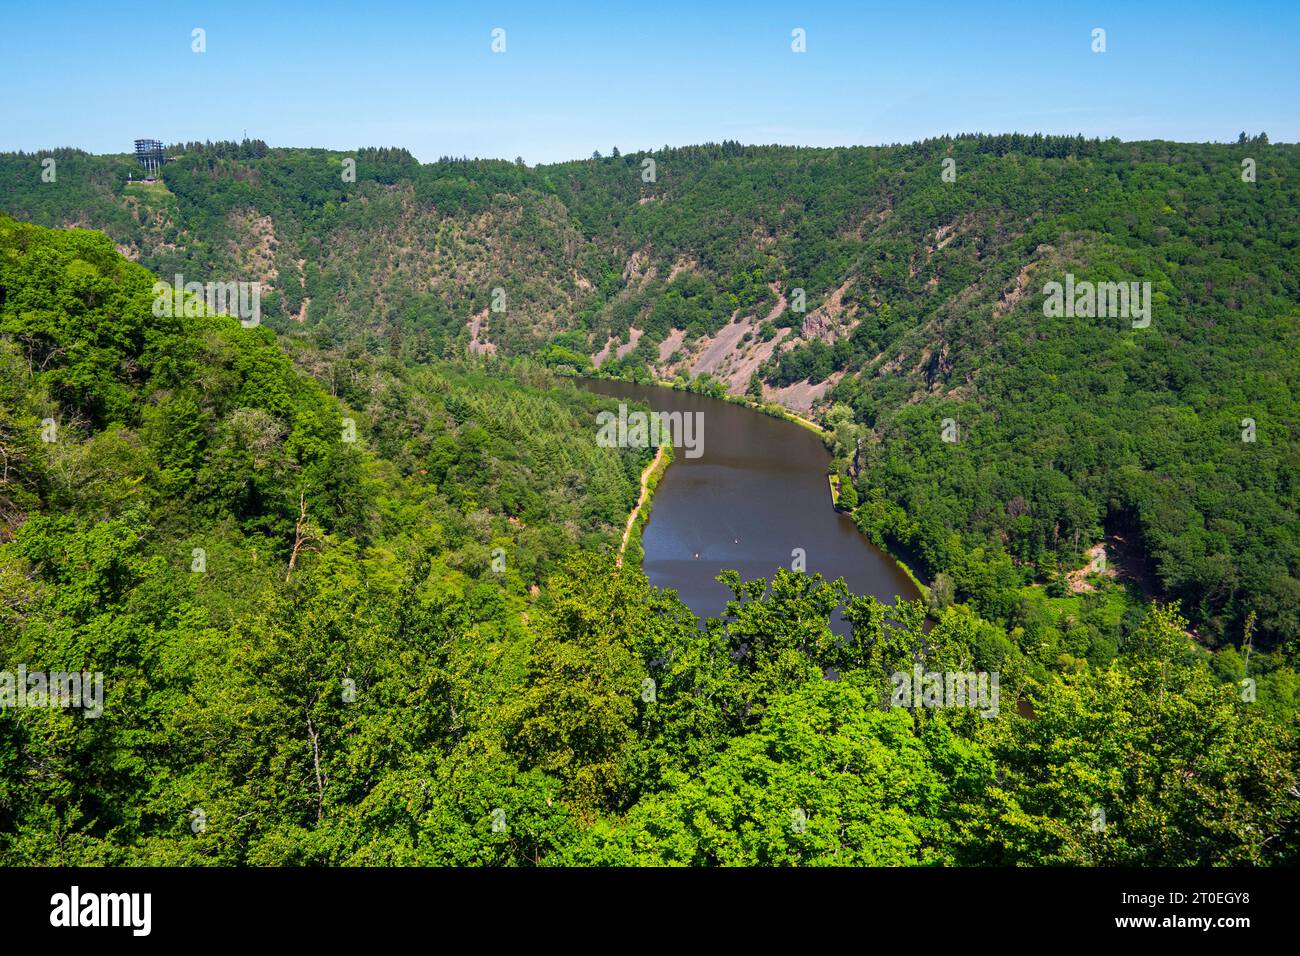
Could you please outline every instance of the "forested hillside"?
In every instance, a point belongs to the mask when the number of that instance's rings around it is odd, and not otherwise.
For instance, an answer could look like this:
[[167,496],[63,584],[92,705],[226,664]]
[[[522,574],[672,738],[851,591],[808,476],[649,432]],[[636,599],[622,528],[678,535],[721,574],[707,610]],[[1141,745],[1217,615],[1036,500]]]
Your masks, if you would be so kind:
[[[1297,863],[1297,734],[1292,673],[1279,663],[1257,698],[1190,642],[1176,606],[1147,606],[1118,655],[1047,667],[1024,637],[961,606],[885,605],[814,577],[780,570],[769,583],[722,576],[735,595],[722,618],[699,623],[673,593],[654,590],[631,562],[616,569],[610,549],[647,457],[576,440],[599,403],[527,361],[484,371],[441,361],[414,370],[383,356],[321,352],[291,340],[292,362],[270,331],[225,316],[157,317],[150,276],[95,232],[51,231],[0,217],[0,670],[95,670],[105,677],[102,715],[55,707],[0,708],[0,862],[7,864],[1170,864]],[[999,672],[1002,694],[989,711],[889,707],[890,675],[914,667]],[[842,605],[850,638],[832,633],[828,615]]]
[[[1236,145],[1137,143],[1021,135],[945,138],[907,146],[837,149],[705,145],[547,165],[452,159],[421,165],[401,148],[348,153],[268,148],[264,143],[177,144],[160,185],[126,185],[129,160],[57,150],[58,182],[41,182],[40,155],[0,155],[0,208],[36,223],[104,228],[123,252],[163,275],[263,281],[267,326],[320,349],[386,354],[409,366],[467,353],[532,357],[548,367],[645,378],[650,374],[780,402],[834,425],[862,528],[1007,626],[1034,627],[1019,592],[1036,583],[1067,596],[1066,575],[1094,561],[1094,545],[1125,546],[1132,577],[1181,602],[1197,634],[1209,644],[1242,644],[1251,619],[1254,637],[1274,647],[1300,635],[1300,416],[1295,397],[1300,375],[1300,149],[1244,134]],[[1043,288],[1069,274],[1080,280],[1150,283],[1150,324],[1135,328],[1127,317],[1045,315]],[[941,441],[947,419],[959,441]]]
[[[644,454],[598,448],[566,438],[594,416],[596,399],[573,390],[547,391],[544,369],[491,379],[454,363],[420,371],[344,359],[333,366],[336,397],[293,365],[270,332],[223,316],[156,316],[151,273],[120,258],[107,236],[86,231],[52,232],[0,217],[0,657],[6,674],[25,666],[103,672],[111,702],[101,724],[52,712],[4,712],[0,765],[0,841],[10,846],[21,831],[37,842],[8,861],[53,862],[67,835],[83,832],[108,841],[153,828],[158,786],[175,799],[194,781],[158,777],[158,753],[177,746],[197,675],[213,666],[251,666],[266,653],[298,676],[257,678],[365,682],[371,665],[356,620],[408,607],[416,590],[432,606],[454,601],[456,627],[489,649],[519,639],[519,618],[559,559],[579,549],[613,548],[635,497]],[[173,752],[176,772],[203,776],[204,731]],[[274,621],[294,617],[293,636],[315,650],[276,644]],[[312,652],[360,656],[326,672]],[[275,718],[257,709],[226,717],[252,722],[239,735]],[[242,693],[218,680],[210,689],[229,703]],[[240,764],[261,788],[263,768]],[[376,606],[385,593],[406,598]]]

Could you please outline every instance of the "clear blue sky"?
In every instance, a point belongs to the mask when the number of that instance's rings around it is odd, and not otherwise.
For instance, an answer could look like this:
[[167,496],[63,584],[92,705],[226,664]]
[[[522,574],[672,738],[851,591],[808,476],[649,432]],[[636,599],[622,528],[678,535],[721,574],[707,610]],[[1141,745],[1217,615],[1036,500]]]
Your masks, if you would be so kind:
[[[811,145],[877,144],[966,131],[1077,133],[1133,139],[1230,140],[1240,131],[1266,131],[1274,142],[1300,140],[1300,0],[1032,2],[728,3],[669,0],[592,3],[392,2],[169,0],[161,4],[0,0],[0,150],[79,146],[94,152],[127,152],[134,137],[182,140],[260,138],[273,145],[350,149],[364,145],[404,145],[425,162],[446,154],[556,161],[610,151],[723,140]],[[1107,53],[1090,52],[1092,28],[1107,30]],[[207,53],[191,53],[193,27],[207,29]],[[790,52],[794,27],[807,30],[807,54]],[[506,54],[490,52],[492,28],[506,29]]]

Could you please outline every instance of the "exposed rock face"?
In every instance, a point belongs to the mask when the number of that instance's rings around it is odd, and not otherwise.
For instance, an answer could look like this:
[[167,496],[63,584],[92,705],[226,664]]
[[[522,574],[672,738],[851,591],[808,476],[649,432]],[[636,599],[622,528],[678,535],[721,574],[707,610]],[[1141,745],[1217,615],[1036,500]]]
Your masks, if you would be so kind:
[[1020,270],[1011,287],[1000,294],[998,302],[994,305],[993,313],[996,318],[1002,316],[1013,310],[1016,305],[1027,291],[1032,271],[1039,265],[1038,261],[1032,261],[1025,264]]
[[828,296],[827,300],[807,314],[801,328],[801,338],[805,341],[820,339],[829,344],[839,337],[841,330],[841,318],[844,313],[843,296],[854,280],[850,279],[846,281]]
[[591,356],[593,367],[600,368],[609,358],[612,349],[616,359],[621,359],[634,350],[644,334],[643,330],[632,328],[629,332],[629,341],[619,344],[615,346],[616,339],[612,336],[608,337],[602,349]]
[[606,341],[600,351],[591,355],[592,363],[594,368],[600,368],[608,358],[614,340],[611,335]]
[[764,401],[774,401],[799,414],[806,414],[831,391],[843,376],[843,372],[836,372],[821,382],[814,385],[805,380],[780,388],[774,388],[764,385]]
[[616,358],[621,359],[634,350],[637,346],[644,333],[639,329],[629,329],[629,341],[618,346],[615,351]]
[[627,260],[622,273],[622,277],[625,282],[635,282],[642,284],[655,276],[656,270],[650,262],[649,252],[643,249],[634,251]]
[[479,313],[470,318],[467,324],[471,335],[471,340],[468,347],[470,352],[483,355],[497,355],[497,345],[486,339],[486,327],[488,323],[489,310],[485,308]]
[[691,375],[709,374],[716,375],[724,361],[735,351],[746,332],[752,329],[752,320],[748,318],[737,321],[733,315],[732,321],[725,326],[714,336],[701,339],[696,359],[690,367]]
[[672,329],[670,333],[659,345],[658,359],[659,363],[666,363],[672,355],[680,349],[685,338],[686,333],[684,329]]

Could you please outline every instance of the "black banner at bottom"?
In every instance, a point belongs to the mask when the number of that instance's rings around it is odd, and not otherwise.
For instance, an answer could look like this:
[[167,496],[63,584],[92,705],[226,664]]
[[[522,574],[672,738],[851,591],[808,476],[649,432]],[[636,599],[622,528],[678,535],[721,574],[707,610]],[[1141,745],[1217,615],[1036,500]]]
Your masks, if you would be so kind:
[[494,941],[515,938],[529,942],[621,941],[706,939],[723,933],[731,943],[748,938],[771,943],[782,926],[812,930],[821,938],[843,934],[884,942],[895,936],[914,945],[932,933],[938,946],[991,933],[1047,931],[1068,939],[1136,936],[1149,940],[1186,938],[1190,933],[1227,944],[1257,930],[1278,932],[1291,923],[1282,910],[1294,898],[1293,871],[1242,869],[1081,870],[1077,869],[629,870],[263,869],[44,869],[0,869],[0,911],[10,941],[38,936],[168,943],[260,942],[281,938],[334,945],[351,940],[374,943],[392,933],[463,932]]

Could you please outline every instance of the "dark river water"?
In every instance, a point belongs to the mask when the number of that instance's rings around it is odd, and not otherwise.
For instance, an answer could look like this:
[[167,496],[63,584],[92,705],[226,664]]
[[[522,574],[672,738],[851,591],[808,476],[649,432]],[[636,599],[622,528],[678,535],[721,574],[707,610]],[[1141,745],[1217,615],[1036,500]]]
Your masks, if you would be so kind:
[[[588,390],[631,402],[642,402],[656,411],[702,413],[701,457],[689,458],[682,447],[674,448],[674,459],[654,494],[652,513],[643,533],[644,569],[651,584],[673,588],[698,617],[719,615],[731,593],[713,578],[723,569],[738,569],[743,580],[772,577],[777,568],[792,566],[794,548],[803,549],[807,571],[832,580],[842,576],[855,594],[871,594],[892,605],[896,595],[912,600],[919,596],[915,587],[895,562],[865,539],[847,516],[833,510],[826,474],[830,457],[817,435],[800,426],[725,401],[659,387],[604,380],[582,380]],[[836,631],[845,630],[836,614]]]

